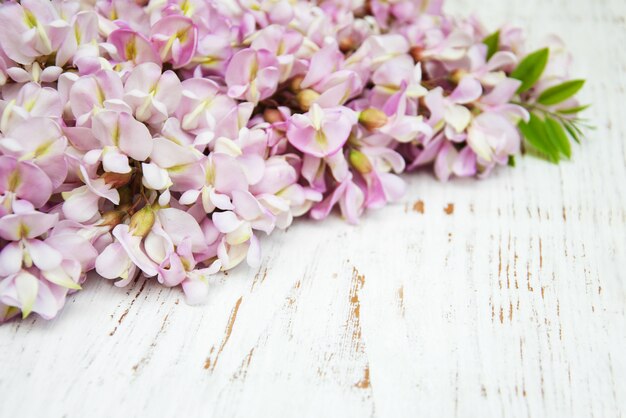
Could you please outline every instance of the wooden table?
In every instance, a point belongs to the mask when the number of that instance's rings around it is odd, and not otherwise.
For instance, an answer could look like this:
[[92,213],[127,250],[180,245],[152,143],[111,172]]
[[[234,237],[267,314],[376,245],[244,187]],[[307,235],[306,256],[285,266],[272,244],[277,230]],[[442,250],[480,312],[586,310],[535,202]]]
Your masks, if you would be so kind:
[[595,106],[587,113],[597,127],[584,144],[576,146],[573,161],[556,166],[529,157],[518,160],[518,169],[500,169],[486,181],[458,180],[442,185],[426,172],[408,176],[409,192],[403,203],[367,215],[358,227],[347,226],[336,217],[324,223],[300,220],[287,231],[263,240],[263,263],[257,272],[244,266],[214,279],[209,304],[198,308],[185,305],[180,289],[167,289],[143,280],[123,290],[102,279],[91,279],[80,294],[71,297],[59,318],[49,322],[33,317],[0,327],[0,417],[212,416],[217,417],[529,417],[622,417],[626,412],[626,91],[626,3],[622,0],[455,0],[446,6],[461,15],[474,9],[491,27],[509,20],[529,29],[531,43],[552,32],[562,35],[576,57],[575,74],[590,79],[582,98]]

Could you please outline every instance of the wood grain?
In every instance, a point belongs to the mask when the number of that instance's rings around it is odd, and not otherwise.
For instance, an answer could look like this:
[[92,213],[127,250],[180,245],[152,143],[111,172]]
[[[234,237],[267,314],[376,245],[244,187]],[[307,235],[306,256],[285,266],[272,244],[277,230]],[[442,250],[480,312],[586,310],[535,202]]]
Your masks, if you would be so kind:
[[201,307],[186,306],[179,290],[165,289],[143,279],[126,289],[115,288],[109,281],[93,278],[82,292],[70,298],[59,319],[49,322],[33,317],[0,327],[0,417],[210,416],[215,417],[448,417],[623,417],[626,413],[626,189],[626,3],[622,0],[513,0],[455,0],[446,6],[462,15],[473,9],[493,27],[509,20],[529,29],[531,44],[550,31],[562,35],[576,58],[575,73],[590,80],[582,96],[595,106],[587,113],[597,127],[583,145],[576,146],[573,161],[554,166],[531,158],[520,159],[515,170],[502,169],[485,181],[454,181],[442,185],[425,172],[409,177],[409,192],[404,202],[368,215],[354,228],[334,218],[323,224],[303,220],[263,241],[263,265],[256,271],[244,267],[214,278],[209,304]]

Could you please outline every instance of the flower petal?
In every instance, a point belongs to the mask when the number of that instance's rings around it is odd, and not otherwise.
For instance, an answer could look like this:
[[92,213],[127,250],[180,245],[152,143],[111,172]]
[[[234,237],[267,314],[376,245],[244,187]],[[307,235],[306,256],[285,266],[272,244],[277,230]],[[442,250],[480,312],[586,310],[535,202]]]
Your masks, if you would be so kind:
[[44,242],[34,239],[24,240],[25,250],[30,256],[33,262],[42,271],[54,269],[60,265],[63,258],[61,253]]
[[15,285],[17,296],[22,312],[22,317],[25,318],[29,316],[33,309],[37,296],[39,288],[39,280],[33,275],[25,271],[21,271],[15,278]]
[[194,252],[204,250],[206,246],[202,232],[198,223],[190,214],[182,210],[173,208],[166,208],[158,211],[158,217],[163,228],[170,237],[175,245],[179,245],[185,238],[191,239],[192,247]]
[[119,113],[119,147],[128,156],[138,161],[145,161],[150,155],[153,148],[152,137],[147,127],[142,123],[134,119],[131,114],[123,113]]
[[19,242],[11,242],[4,247],[0,252],[0,277],[6,277],[12,275],[16,273],[21,269],[23,256],[22,248]]
[[95,271],[101,276],[107,279],[116,279],[122,277],[125,271],[127,270],[130,259],[121,245],[117,242],[108,245],[100,254],[96,259],[95,264]]
[[243,221],[239,219],[235,213],[231,211],[225,211],[223,212],[217,212],[213,213],[212,218],[213,222],[215,226],[220,232],[225,233],[230,233],[234,231],[242,225]]

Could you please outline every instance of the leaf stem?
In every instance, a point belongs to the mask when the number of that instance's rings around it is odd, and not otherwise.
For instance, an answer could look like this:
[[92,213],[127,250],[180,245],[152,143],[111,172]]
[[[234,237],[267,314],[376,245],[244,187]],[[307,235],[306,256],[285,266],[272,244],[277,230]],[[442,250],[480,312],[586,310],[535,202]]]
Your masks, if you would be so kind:
[[575,124],[579,122],[579,118],[568,118],[563,115],[559,114],[558,112],[554,112],[541,105],[534,103],[527,103],[519,101],[513,101],[510,103],[520,106],[524,108],[530,112],[534,111],[538,111],[554,119],[557,119],[560,123],[565,124]]

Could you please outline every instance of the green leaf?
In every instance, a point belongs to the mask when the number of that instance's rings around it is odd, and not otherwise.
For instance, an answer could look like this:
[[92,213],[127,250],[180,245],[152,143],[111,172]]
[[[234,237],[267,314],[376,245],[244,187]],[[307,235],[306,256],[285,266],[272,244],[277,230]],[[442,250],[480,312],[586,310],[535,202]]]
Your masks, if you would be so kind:
[[585,80],[571,80],[547,89],[538,97],[538,103],[548,106],[555,105],[563,102],[576,94],[585,85]]
[[487,55],[487,60],[488,60],[499,50],[500,42],[500,31],[498,30],[484,39],[483,42],[488,48]]
[[537,151],[545,156],[549,160],[555,163],[559,161],[559,150],[551,140],[547,132],[546,124],[540,117],[533,113],[531,113],[529,122],[520,121],[519,126],[520,130],[528,143]]
[[565,123],[564,126],[566,130],[573,139],[578,143],[581,143],[580,138],[582,134],[581,130],[572,122],[568,123]]
[[582,112],[590,107],[592,105],[582,105],[576,107],[565,109],[557,110],[557,113],[567,115],[576,114]]
[[511,77],[521,81],[522,83],[517,92],[519,94],[526,92],[534,86],[543,73],[547,64],[549,56],[549,48],[545,48],[534,52],[525,57],[518,65],[515,70],[511,73]]
[[551,142],[555,145],[561,154],[568,158],[571,158],[571,145],[564,128],[562,124],[550,117],[546,117],[545,122],[546,132],[550,137]]

